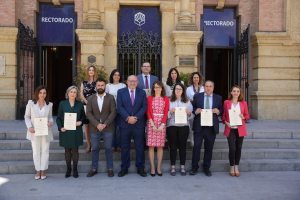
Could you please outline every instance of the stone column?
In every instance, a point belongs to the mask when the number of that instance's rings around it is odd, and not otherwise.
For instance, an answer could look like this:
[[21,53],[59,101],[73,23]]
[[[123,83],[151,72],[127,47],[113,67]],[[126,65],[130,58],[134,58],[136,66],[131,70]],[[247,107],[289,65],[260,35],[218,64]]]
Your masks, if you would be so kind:
[[176,28],[178,30],[183,30],[196,31],[198,30],[197,26],[193,23],[192,22],[192,18],[190,10],[190,0],[181,0],[180,3],[180,11],[178,19],[178,24]]
[[0,74],[0,111],[1,109],[0,116],[0,120],[16,120],[16,106],[17,86],[16,82],[17,82],[17,52],[16,44],[17,40],[18,28],[12,27],[0,27],[0,55],[4,55],[6,60],[5,67],[6,65],[5,71],[5,75]]
[[105,52],[106,54],[105,59],[105,63],[106,73],[110,75],[111,71],[117,68],[117,49],[118,29],[118,12],[120,7],[119,4],[119,0],[105,0],[104,4],[105,16],[105,22],[104,20],[105,27],[109,33],[109,37],[107,39],[105,47]]
[[85,29],[103,29],[103,25],[101,23],[101,17],[99,9],[99,3],[98,5],[99,0],[88,0],[88,11],[86,15],[86,21],[82,24],[82,28]]

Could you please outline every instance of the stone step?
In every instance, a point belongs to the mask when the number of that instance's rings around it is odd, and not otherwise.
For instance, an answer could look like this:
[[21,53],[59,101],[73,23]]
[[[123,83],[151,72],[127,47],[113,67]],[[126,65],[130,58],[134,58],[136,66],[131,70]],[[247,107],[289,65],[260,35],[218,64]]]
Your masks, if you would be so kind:
[[[268,149],[299,149],[300,147],[300,139],[244,139],[243,146],[243,148],[252,148],[257,149],[261,148]],[[0,140],[0,150],[30,150],[32,149],[30,140]],[[228,148],[228,144],[227,139],[216,139],[214,146],[214,149],[223,149]],[[57,140],[53,140],[50,144],[50,149],[52,150],[61,149],[63,148],[59,146],[59,141]],[[191,149],[191,145],[188,138],[187,147],[187,149]],[[81,149],[85,149],[87,145],[85,141],[83,146],[78,147]],[[132,140],[131,147],[132,148],[134,148],[134,144]],[[103,141],[101,141],[101,147],[103,150]],[[167,144],[166,142],[165,149],[167,149]],[[203,149],[204,145],[202,145]]]
[[[246,138],[249,139],[300,139],[300,132],[248,132]],[[0,131],[0,140],[25,140],[26,138],[26,133],[25,131],[21,131],[17,132],[16,131],[8,132],[1,132],[1,129]],[[53,132],[54,139],[58,139],[59,137],[59,133],[56,128],[51,130],[55,130]],[[223,131],[219,131],[221,132],[217,135],[217,139],[223,139],[227,137],[223,135]]]
[[[300,149],[242,149],[242,159],[300,159]],[[0,150],[0,162],[15,161],[31,161],[33,156],[31,150]],[[213,152],[213,160],[228,160],[228,149],[215,149]],[[65,160],[64,150],[50,150],[50,154],[49,161],[61,161]],[[79,159],[82,161],[92,161],[92,153],[87,153],[83,150],[79,150]],[[116,152],[113,153],[114,161],[121,161],[121,153]],[[168,150],[165,150],[163,156],[163,160],[170,160],[170,154]],[[192,157],[192,151],[187,149],[186,154],[186,159],[191,161]],[[105,151],[101,150],[99,156],[99,160],[106,160]],[[136,158],[135,150],[130,150],[130,156],[131,160],[135,160]],[[148,152],[149,151],[145,151],[145,159],[149,161]],[[204,155],[203,149],[201,152],[201,159]],[[179,155],[177,154],[179,160]]]
[[[244,160],[241,160],[239,167],[240,172],[255,171],[300,171],[300,159],[248,159]],[[36,172],[32,161],[20,161],[16,162],[0,162],[0,174],[35,174]],[[66,171],[66,165],[65,161],[49,161],[49,168],[47,171],[48,176],[52,173],[61,173],[63,178]],[[229,172],[229,165],[228,160],[213,160],[211,166],[210,170],[213,172]],[[91,161],[79,161],[78,169],[79,173],[86,173],[80,176],[85,176],[91,169]],[[166,160],[163,160],[162,165],[162,169],[163,173],[168,176],[171,169],[170,162]],[[107,173],[106,161],[99,161],[99,165],[98,172],[103,173]],[[115,177],[121,168],[121,161],[114,161],[114,167]],[[135,161],[131,161],[131,165],[129,169],[129,173],[136,173]],[[150,174],[150,164],[148,159],[145,164],[145,171]],[[191,160],[187,160],[186,163],[186,168],[185,168],[187,172],[191,170]],[[180,176],[180,166],[178,161],[176,166],[177,176]],[[200,164],[199,172],[203,170]]]

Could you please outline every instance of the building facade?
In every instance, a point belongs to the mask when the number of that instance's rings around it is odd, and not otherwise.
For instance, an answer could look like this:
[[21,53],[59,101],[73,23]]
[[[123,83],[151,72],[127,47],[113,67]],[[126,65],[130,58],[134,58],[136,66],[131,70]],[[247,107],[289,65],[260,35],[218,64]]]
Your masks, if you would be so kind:
[[66,88],[72,84],[77,72],[76,64],[103,66],[108,74],[117,67],[122,72],[124,79],[131,74],[140,74],[140,64],[145,60],[151,61],[152,73],[165,82],[170,68],[176,67],[180,72],[187,73],[199,70],[207,80],[213,80],[215,84],[215,92],[222,95],[224,101],[232,85],[239,84],[244,89],[252,118],[263,120],[300,120],[300,67],[300,22],[300,1],[296,0],[162,0],[155,1],[146,0],[0,0],[0,120],[12,120],[22,118],[27,100],[32,98],[34,88],[41,84],[47,85],[55,109],[63,98]]

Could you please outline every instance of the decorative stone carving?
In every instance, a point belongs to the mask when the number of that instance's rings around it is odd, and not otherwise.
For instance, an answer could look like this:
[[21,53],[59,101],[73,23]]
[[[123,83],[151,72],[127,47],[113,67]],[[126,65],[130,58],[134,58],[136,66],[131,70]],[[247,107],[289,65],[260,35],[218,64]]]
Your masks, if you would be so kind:
[[180,13],[178,19],[179,22],[176,28],[178,30],[196,31],[198,30],[198,27],[194,24],[196,23],[192,23],[192,17],[190,11],[190,0],[181,0],[180,3]]
[[61,5],[60,0],[52,0],[52,3],[55,5]]
[[161,0],[160,7],[160,11],[163,12],[171,12],[175,10],[175,6],[174,2],[162,1]]
[[104,4],[105,10],[109,10],[107,9],[112,10],[119,10],[119,1],[117,0],[105,0]]
[[96,57],[92,55],[88,57],[88,63],[92,64],[96,62]]
[[82,24],[82,28],[85,29],[103,29],[103,25],[101,23],[101,18],[98,4],[98,0],[89,0],[88,3],[88,11],[86,15],[86,19],[88,19]]

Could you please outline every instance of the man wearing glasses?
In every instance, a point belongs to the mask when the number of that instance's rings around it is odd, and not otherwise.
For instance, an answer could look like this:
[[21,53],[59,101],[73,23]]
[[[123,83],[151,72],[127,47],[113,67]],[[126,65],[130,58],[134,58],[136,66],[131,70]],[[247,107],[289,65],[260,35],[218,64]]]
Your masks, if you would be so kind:
[[128,169],[130,166],[130,153],[131,139],[133,134],[136,154],[136,161],[137,173],[144,177],[148,176],[144,170],[145,163],[144,144],[144,133],[146,121],[145,116],[147,109],[147,103],[146,94],[144,90],[137,88],[138,82],[137,77],[133,75],[130,75],[127,80],[128,87],[124,88],[118,90],[117,97],[117,109],[121,117],[119,123],[121,139],[121,149],[122,147],[121,158],[122,162],[121,166],[121,170],[118,174],[119,177],[122,177],[128,173]]
[[142,73],[143,74],[138,75],[137,78],[139,82],[138,83],[137,87],[141,89],[151,89],[152,86],[155,81],[158,81],[158,77],[154,76],[150,74],[151,70],[150,62],[146,61],[144,62],[143,63],[141,67]]

